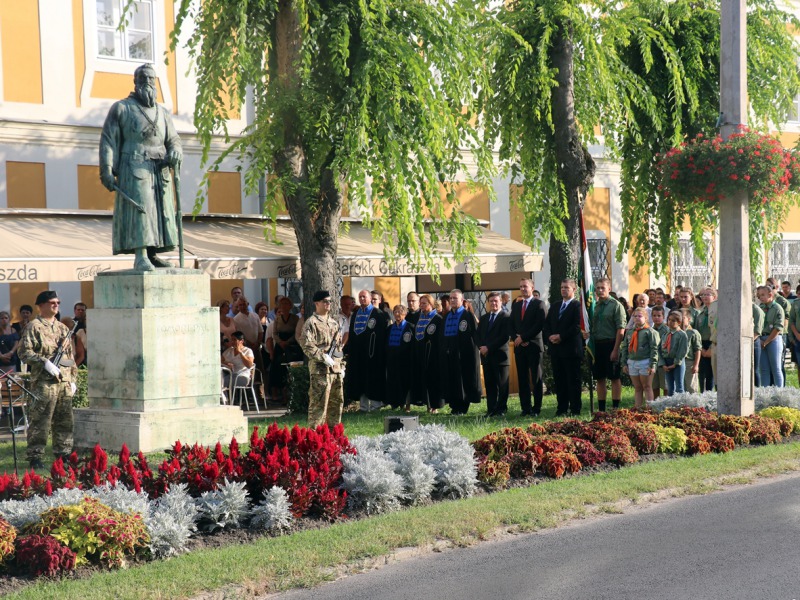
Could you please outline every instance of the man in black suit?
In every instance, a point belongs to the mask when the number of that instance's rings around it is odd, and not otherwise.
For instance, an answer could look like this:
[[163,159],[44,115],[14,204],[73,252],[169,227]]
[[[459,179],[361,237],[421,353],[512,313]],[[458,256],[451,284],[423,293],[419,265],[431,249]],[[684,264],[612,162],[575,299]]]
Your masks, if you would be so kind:
[[479,350],[481,358],[487,402],[487,416],[501,416],[506,414],[509,389],[510,352],[509,354],[510,316],[503,308],[501,293],[491,292],[487,298],[489,310],[480,320],[478,327]]
[[[543,302],[533,297],[534,288],[532,280],[523,278],[520,282],[520,297],[513,303],[511,311],[511,337],[514,342],[514,350],[519,386],[519,394],[522,411],[521,416],[538,416],[541,410],[543,393],[541,362],[543,347],[542,333],[546,315]],[[531,405],[531,391],[533,391],[533,405]]]
[[544,335],[547,340],[552,362],[557,398],[557,409],[556,416],[565,416],[569,411],[574,415],[581,413],[581,365],[583,357],[584,344],[580,326],[580,302],[575,298],[576,284],[573,279],[564,279],[560,286],[562,302],[553,303],[548,312],[544,328]]

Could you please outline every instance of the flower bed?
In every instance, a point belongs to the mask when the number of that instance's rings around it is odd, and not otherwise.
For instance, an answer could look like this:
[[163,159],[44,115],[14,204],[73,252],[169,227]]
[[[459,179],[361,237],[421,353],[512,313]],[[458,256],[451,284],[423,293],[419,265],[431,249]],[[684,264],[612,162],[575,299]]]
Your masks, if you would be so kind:
[[269,427],[262,437],[256,429],[244,454],[234,438],[226,449],[175,444],[157,469],[151,469],[142,453],[133,457],[124,446],[114,463],[99,446],[83,459],[74,452],[66,462],[57,459],[48,478],[29,471],[20,478],[5,473],[0,479],[0,565],[31,576],[64,574],[83,563],[108,568],[123,567],[132,560],[160,559],[187,551],[190,540],[198,531],[214,532],[246,527],[272,535],[288,531],[299,516],[332,521],[353,514],[370,515],[442,499],[469,497],[480,480],[487,488],[502,489],[513,480],[524,481],[538,475],[556,479],[588,469],[633,464],[643,455],[660,453],[695,454],[730,451],[738,444],[771,444],[793,433],[800,423],[800,410],[774,407],[752,417],[719,416],[703,408],[684,407],[656,413],[624,410],[596,414],[592,422],[569,420],[499,430],[471,444],[464,437],[433,425],[371,438],[358,437],[348,441],[341,424],[330,431],[325,425],[315,429]]
[[636,412],[624,409],[608,413],[598,412],[590,422],[569,419],[560,422],[534,423],[526,429],[508,428],[485,436],[474,443],[478,466],[478,479],[491,488],[505,488],[512,479],[526,479],[538,471],[546,476],[555,478],[606,462],[620,466],[638,462],[641,455],[661,453],[694,455],[712,452],[724,453],[733,450],[736,445],[776,443],[795,432],[800,423],[800,410],[785,407],[765,409],[762,414],[748,417],[719,415],[697,406],[663,410],[660,414],[649,412]]

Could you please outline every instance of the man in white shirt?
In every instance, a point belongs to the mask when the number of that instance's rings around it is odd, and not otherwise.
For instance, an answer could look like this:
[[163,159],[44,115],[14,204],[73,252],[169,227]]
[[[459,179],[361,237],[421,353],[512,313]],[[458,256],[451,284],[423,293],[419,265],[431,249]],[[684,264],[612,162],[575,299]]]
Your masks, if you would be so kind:
[[[238,313],[233,318],[236,330],[244,334],[245,345],[254,353],[256,365],[263,377],[264,370],[263,361],[259,350],[260,336],[262,329],[260,320],[256,314],[250,310],[249,304],[245,296],[240,296],[238,303]],[[264,397],[260,387],[258,385],[256,391],[260,400]]]

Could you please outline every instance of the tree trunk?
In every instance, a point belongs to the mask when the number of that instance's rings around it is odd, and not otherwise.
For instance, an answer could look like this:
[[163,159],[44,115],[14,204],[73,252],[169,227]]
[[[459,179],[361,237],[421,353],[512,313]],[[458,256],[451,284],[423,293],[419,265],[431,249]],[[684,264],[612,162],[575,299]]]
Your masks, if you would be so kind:
[[338,232],[342,207],[342,198],[336,181],[331,170],[326,165],[321,178],[320,190],[311,190],[305,146],[300,120],[294,107],[298,106],[301,82],[298,77],[303,32],[294,0],[280,0],[274,35],[275,44],[274,59],[277,63],[278,83],[288,98],[283,116],[283,149],[276,158],[275,170],[284,177],[290,176],[291,186],[284,190],[284,197],[297,239],[302,270],[303,302],[308,316],[314,309],[311,299],[317,290],[328,290],[336,298],[336,258],[338,243]]
[[565,221],[566,241],[559,241],[551,234],[549,252],[551,275],[549,297],[551,303],[560,302],[560,283],[564,278],[577,278],[580,250],[579,211],[585,202],[586,196],[592,185],[595,172],[595,164],[587,149],[581,144],[574,109],[574,74],[573,70],[574,48],[572,40],[572,26],[566,22],[554,37],[549,59],[556,70],[557,86],[553,88],[551,95],[554,129],[554,141],[557,164],[557,174],[566,194],[568,215]]

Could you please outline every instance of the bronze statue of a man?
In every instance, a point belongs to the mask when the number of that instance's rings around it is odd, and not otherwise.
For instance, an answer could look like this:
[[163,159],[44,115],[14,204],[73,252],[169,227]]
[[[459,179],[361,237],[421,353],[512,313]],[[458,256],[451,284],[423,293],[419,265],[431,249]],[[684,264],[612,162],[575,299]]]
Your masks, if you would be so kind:
[[103,185],[111,191],[116,191],[113,224],[113,254],[135,254],[134,270],[151,271],[156,267],[173,267],[171,263],[158,258],[157,253],[174,249],[178,243],[175,204],[170,166],[178,172],[182,158],[182,147],[168,111],[156,103],[156,74],[152,65],[144,64],[136,69],[134,76],[135,90],[126,98],[115,103],[111,108],[104,123],[99,150],[100,178]]

